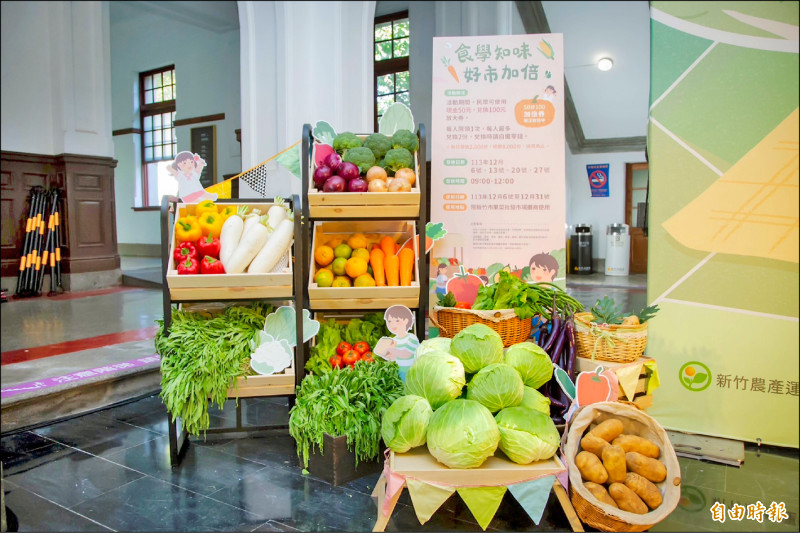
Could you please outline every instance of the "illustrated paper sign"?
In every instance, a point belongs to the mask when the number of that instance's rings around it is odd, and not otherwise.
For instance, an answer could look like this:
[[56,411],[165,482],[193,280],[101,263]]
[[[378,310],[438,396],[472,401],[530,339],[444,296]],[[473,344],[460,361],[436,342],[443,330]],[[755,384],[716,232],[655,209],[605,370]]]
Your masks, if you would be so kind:
[[[559,34],[434,37],[433,42],[431,157],[431,223],[442,224],[448,233],[433,243],[430,279],[452,278],[462,265],[467,273],[487,277],[486,284],[497,282],[488,272],[490,266],[496,264],[523,279],[528,277],[532,256],[543,254],[560,257],[553,277],[558,285],[565,279],[565,254],[556,253],[565,248],[566,234],[563,36]],[[435,304],[441,283],[431,286],[431,305]]]
[[[297,345],[295,309],[291,306],[282,306],[266,317],[264,329],[258,333],[251,343],[252,351],[250,365],[256,373],[263,375],[270,375],[281,371],[290,366],[293,358],[292,348]],[[303,309],[303,342],[306,342],[316,335],[320,328],[319,322],[310,318],[310,311]]]
[[581,372],[576,379],[576,401],[579,407],[585,406],[594,403],[617,400],[617,382],[615,378],[612,382],[602,366],[598,366],[594,371],[588,372]]
[[193,153],[189,151],[183,151],[178,153],[173,163],[167,166],[168,173],[175,178],[178,184],[178,195],[183,203],[198,203],[204,200],[217,200],[218,194],[214,193],[210,193],[203,188],[200,179],[202,171],[206,164],[199,154]]
[[609,197],[609,164],[591,164],[586,165],[588,178],[592,197]]
[[415,352],[420,343],[418,337],[411,331],[414,325],[414,314],[407,306],[395,305],[388,308],[384,315],[387,327],[394,337],[382,337],[375,345],[373,353],[389,361],[395,361],[399,365],[401,378],[405,383],[405,377],[409,368],[413,364]]

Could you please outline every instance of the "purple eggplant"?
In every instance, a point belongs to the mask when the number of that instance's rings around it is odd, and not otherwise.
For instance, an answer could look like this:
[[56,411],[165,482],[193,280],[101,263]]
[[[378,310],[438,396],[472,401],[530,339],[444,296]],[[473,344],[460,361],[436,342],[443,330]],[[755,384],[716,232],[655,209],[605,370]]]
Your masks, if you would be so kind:
[[575,377],[576,349],[576,343],[574,325],[574,315],[569,317],[566,325],[567,331],[568,352],[566,372],[570,378],[574,383]]
[[541,324],[538,328],[539,328],[539,336],[537,344],[540,348],[545,344],[548,334],[548,330],[549,322]]
[[558,313],[553,313],[551,317],[551,324],[552,324],[550,332],[545,343],[542,347],[547,354],[551,354],[551,349],[559,336],[561,331],[562,324]]
[[551,356],[551,361],[552,359],[556,363],[559,359],[564,348],[566,341],[566,327],[563,326],[564,322],[561,318],[559,321],[562,325],[557,338],[553,344],[550,351],[548,352]]

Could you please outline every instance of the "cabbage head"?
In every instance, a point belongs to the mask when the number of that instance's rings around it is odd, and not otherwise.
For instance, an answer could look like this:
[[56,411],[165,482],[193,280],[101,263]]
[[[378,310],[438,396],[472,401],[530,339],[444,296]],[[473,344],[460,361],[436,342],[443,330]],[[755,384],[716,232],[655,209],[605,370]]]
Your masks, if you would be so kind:
[[433,413],[428,426],[427,441],[428,450],[434,458],[450,468],[479,468],[489,456],[493,455],[499,443],[500,435],[497,424],[489,411],[477,401],[457,399],[449,402]]
[[450,350],[451,339],[446,337],[437,337],[424,340],[420,343],[415,352],[415,360],[434,351],[444,352],[449,354]]
[[433,411],[426,399],[415,395],[407,395],[396,399],[384,413],[381,426],[381,433],[384,443],[393,451],[397,453],[403,453],[414,447],[420,446],[426,443],[426,434],[429,421]]
[[524,386],[521,378],[517,371],[509,365],[502,363],[494,363],[482,369],[471,380],[467,389],[467,398],[479,402],[493,413],[505,408],[519,405],[523,401]]
[[533,342],[523,342],[510,346],[506,351],[504,357],[504,362],[515,368],[521,376],[525,385],[534,389],[537,389],[552,378],[553,370],[553,366],[550,357],[543,349]]
[[465,384],[464,367],[458,358],[443,352],[433,352],[415,361],[409,369],[406,378],[405,386],[407,394],[420,396],[425,398],[434,410],[459,396]]
[[500,440],[499,447],[512,461],[518,464],[526,464],[551,458],[556,452],[560,444],[560,435],[553,421],[549,416],[537,411],[524,407],[519,406],[502,409],[495,417],[500,433]]
[[484,324],[477,323],[464,328],[452,338],[450,352],[461,360],[467,373],[474,373],[491,364],[503,362],[503,343],[499,334]]
[[550,416],[550,406],[551,402],[549,398],[541,393],[537,390],[525,385],[524,390],[523,399],[520,406],[529,408],[543,413]]

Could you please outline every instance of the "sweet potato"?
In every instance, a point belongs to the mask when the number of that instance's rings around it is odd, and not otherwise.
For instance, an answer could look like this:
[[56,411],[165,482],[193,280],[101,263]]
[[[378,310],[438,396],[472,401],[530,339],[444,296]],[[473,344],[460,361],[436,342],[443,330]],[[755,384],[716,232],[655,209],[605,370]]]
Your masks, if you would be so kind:
[[609,445],[602,450],[602,462],[608,474],[608,482],[613,483],[621,483],[625,481],[627,471],[626,466],[626,459],[625,452],[621,447],[613,445]]
[[609,418],[599,424],[589,431],[589,434],[600,438],[609,443],[624,431],[623,424],[619,419],[613,418]]
[[596,483],[587,481],[584,485],[598,501],[613,506],[614,508],[618,508],[618,506],[614,500],[610,496],[607,491],[605,487]]
[[600,458],[602,457],[602,450],[606,447],[611,445],[608,442],[596,436],[587,433],[581,440],[581,445],[582,449],[590,452],[596,455]]
[[622,447],[625,452],[637,452],[647,457],[656,458],[660,457],[660,450],[658,446],[648,439],[639,436],[622,434],[613,440],[612,444]]
[[656,459],[645,456],[637,452],[626,452],[626,465],[628,470],[639,474],[648,480],[654,483],[658,483],[662,481],[666,478],[667,472],[665,465]]
[[612,483],[609,487],[608,491],[610,496],[614,499],[620,509],[622,510],[639,514],[645,514],[649,512],[647,505],[630,489],[622,483]]
[[583,479],[596,483],[601,484],[605,483],[608,479],[608,474],[600,460],[595,454],[587,451],[580,451],[575,458],[575,463]]
[[640,475],[634,472],[628,472],[623,483],[645,502],[650,509],[655,509],[662,503],[663,498],[658,488],[652,483]]

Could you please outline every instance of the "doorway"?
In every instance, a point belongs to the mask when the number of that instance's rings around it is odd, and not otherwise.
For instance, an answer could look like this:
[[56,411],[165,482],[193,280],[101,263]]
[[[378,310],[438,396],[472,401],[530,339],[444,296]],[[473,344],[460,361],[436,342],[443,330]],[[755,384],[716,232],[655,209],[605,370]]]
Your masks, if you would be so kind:
[[648,192],[649,188],[649,166],[647,162],[640,163],[626,163],[626,192],[625,209],[626,223],[630,227],[631,243],[629,270],[631,274],[642,273],[647,273],[647,249],[648,245],[647,230],[647,218],[649,198]]

